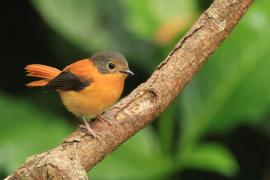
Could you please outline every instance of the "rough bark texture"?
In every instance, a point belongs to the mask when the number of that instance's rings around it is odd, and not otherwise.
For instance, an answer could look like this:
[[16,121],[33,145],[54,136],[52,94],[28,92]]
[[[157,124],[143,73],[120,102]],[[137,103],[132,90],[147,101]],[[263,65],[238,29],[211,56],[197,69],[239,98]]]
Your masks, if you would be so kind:
[[58,180],[67,179],[87,179],[86,171],[90,170],[94,166],[122,143],[155,119],[175,98],[179,93],[194,76],[208,57],[228,35],[252,3],[253,0],[215,0],[207,11],[203,13],[199,19],[190,30],[179,42],[164,61],[160,64],[149,79],[134,90],[130,95],[123,99],[108,111],[104,114],[112,117],[115,124],[111,126],[105,123],[97,121],[91,124],[94,130],[100,133],[101,139],[95,139],[88,135],[83,130],[78,129],[70,135],[57,147],[41,154],[29,157],[23,165],[15,172],[6,178],[7,180],[18,179],[54,179]]

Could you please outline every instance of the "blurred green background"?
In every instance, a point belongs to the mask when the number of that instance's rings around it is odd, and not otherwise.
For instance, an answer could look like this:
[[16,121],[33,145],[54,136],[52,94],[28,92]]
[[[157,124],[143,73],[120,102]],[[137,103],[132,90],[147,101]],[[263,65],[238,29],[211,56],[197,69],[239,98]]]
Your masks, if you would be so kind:
[[[198,17],[210,4],[211,0],[135,0],[46,0],[14,1],[2,1],[1,17],[1,46],[0,101],[0,180],[17,168],[28,156],[48,150],[61,142],[63,138],[75,129],[80,122],[66,111],[62,105],[57,94],[52,92],[44,92],[39,89],[28,89],[23,86],[28,81],[23,70],[24,66],[31,63],[39,63],[61,68],[78,59],[88,57],[93,53],[100,50],[114,50],[122,52],[129,61],[131,70],[137,74],[126,82],[125,95],[149,77],[151,73]],[[195,179],[216,180],[227,180],[234,179],[245,180],[270,179],[270,73],[269,69],[270,65],[270,1],[260,0],[254,4],[229,37],[211,57],[209,61],[167,110],[153,123],[125,143],[89,172],[90,179],[176,179],[191,180]]]

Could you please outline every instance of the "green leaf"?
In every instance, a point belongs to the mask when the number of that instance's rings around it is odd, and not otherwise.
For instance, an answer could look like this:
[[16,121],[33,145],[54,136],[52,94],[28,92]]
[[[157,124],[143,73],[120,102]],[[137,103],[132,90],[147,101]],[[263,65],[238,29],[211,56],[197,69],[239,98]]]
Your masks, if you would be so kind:
[[0,168],[10,173],[16,169],[21,164],[25,161],[25,158],[34,154],[39,153],[55,146],[60,143],[63,138],[71,131],[71,127],[60,118],[48,113],[49,112],[44,111],[27,102],[27,100],[18,98],[12,98],[7,95],[0,93],[0,112],[1,116],[0,127],[1,131],[0,142]]
[[[174,18],[179,17],[179,24],[186,19],[190,20],[191,17],[194,17],[196,8],[196,1],[184,0],[181,1],[177,0],[166,1],[158,0],[139,0],[133,1],[125,0],[121,0],[125,9],[129,12],[124,20],[125,20],[125,26],[133,32],[137,34],[145,39],[152,41],[155,34],[159,27],[169,22]],[[182,28],[178,30],[183,30]]]
[[171,156],[172,150],[174,146],[174,131],[177,129],[175,128],[177,117],[178,119],[177,115],[178,103],[179,99],[177,98],[160,116],[157,121],[158,123],[158,131],[159,139],[162,151],[169,156]]
[[[270,41],[267,41],[270,31],[270,12],[269,14],[270,3],[266,1],[257,1],[254,5],[247,13],[235,29],[230,36],[204,66],[197,76],[185,90],[182,97],[182,120],[178,157],[179,162],[186,160],[182,164],[189,163],[185,156],[190,152],[194,150],[201,137],[208,133],[225,133],[233,129],[242,124],[252,124],[259,123],[264,115],[268,112],[270,104],[270,76],[269,71],[270,63],[269,59],[270,53]],[[180,169],[185,166],[181,165]]]
[[184,114],[184,130],[194,135],[195,139],[202,135],[207,130],[221,132],[237,127],[237,125],[245,123],[257,123],[267,111],[270,104],[270,76],[269,72],[270,62],[268,58],[270,55],[270,41],[266,41],[267,37],[270,32],[270,16],[268,10],[260,8],[261,0],[256,7],[256,3],[254,6],[247,14],[225,42],[211,58],[191,84],[185,91],[183,98]]
[[156,138],[150,128],[146,128],[137,134],[122,145],[115,151],[96,166],[89,172],[90,179],[148,179],[160,177],[164,176],[166,173],[171,171],[171,162],[167,158],[162,155],[160,147]]
[[239,168],[233,156],[224,146],[217,144],[211,143],[207,143],[209,144],[200,144],[196,146],[192,152],[186,157],[188,162],[185,164],[187,169],[188,168],[193,168],[201,170],[211,171],[216,172],[222,174],[226,176],[231,176],[235,175]]

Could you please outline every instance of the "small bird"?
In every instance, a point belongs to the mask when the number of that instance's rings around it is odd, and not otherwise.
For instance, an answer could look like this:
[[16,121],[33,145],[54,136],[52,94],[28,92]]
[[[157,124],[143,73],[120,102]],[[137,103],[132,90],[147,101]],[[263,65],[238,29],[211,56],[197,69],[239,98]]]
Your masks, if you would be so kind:
[[133,72],[129,70],[128,64],[124,56],[118,52],[104,51],[93,54],[90,58],[77,61],[65,67],[62,71],[58,69],[49,66],[38,64],[30,64],[25,67],[28,76],[40,78],[42,79],[26,84],[27,87],[44,87],[48,89],[56,90],[59,94],[64,105],[71,113],[78,117],[82,118],[85,124],[82,128],[86,128],[89,133],[96,138],[98,137],[97,133],[91,128],[87,121],[95,118],[100,120],[110,122],[105,118],[100,115],[115,103],[122,93],[124,86],[125,79],[129,76],[134,76]]

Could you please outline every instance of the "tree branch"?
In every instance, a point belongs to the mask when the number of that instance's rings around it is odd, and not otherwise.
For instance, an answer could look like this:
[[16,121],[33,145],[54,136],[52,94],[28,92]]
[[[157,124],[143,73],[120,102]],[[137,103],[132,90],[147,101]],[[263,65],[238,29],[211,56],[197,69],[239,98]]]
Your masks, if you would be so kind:
[[96,120],[91,124],[94,130],[100,133],[101,139],[95,139],[88,135],[83,130],[78,129],[64,140],[62,144],[53,149],[38,155],[29,157],[21,167],[11,175],[6,178],[7,180],[18,179],[87,179],[87,175],[85,170],[89,170],[106,156],[129,138],[155,119],[175,98],[179,93],[193,77],[205,62],[207,58],[229,34],[233,28],[254,0],[215,0],[207,11],[205,11],[189,31],[179,42],[164,61],[160,64],[149,79],[138,87],[130,94],[105,113],[105,116],[113,117],[115,124],[111,126]]

